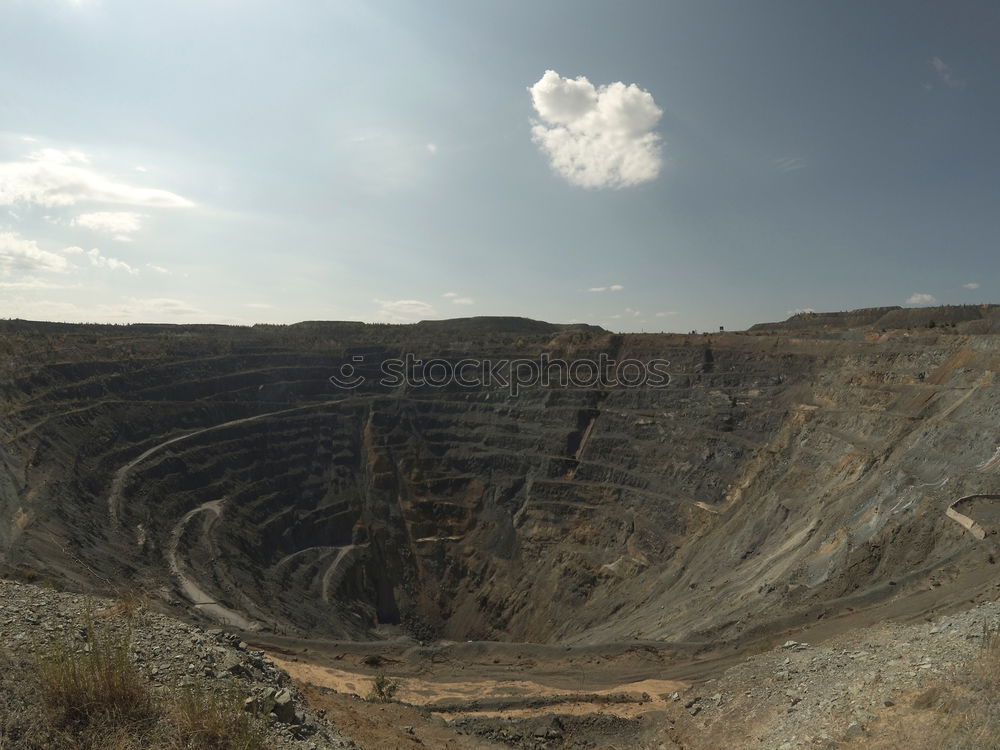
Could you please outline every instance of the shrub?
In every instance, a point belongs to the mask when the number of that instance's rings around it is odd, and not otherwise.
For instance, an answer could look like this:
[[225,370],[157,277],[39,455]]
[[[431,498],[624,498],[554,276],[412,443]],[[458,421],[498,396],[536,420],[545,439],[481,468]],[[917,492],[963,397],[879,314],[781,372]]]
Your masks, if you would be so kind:
[[378,672],[373,683],[372,688],[366,699],[371,702],[385,703],[393,701],[395,695],[399,687],[398,681],[387,677],[384,672]]

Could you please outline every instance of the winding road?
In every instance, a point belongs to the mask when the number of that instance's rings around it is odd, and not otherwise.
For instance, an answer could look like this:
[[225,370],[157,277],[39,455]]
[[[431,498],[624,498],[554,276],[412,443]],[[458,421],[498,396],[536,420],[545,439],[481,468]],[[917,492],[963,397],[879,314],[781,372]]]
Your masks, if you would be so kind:
[[323,575],[321,586],[321,593],[323,601],[329,604],[331,595],[330,586],[333,575],[338,571],[343,561],[348,554],[359,547],[367,547],[367,544],[357,545],[352,544],[340,548],[338,554]]
[[122,467],[116,472],[110,487],[107,500],[109,517],[114,527],[120,526],[120,514],[124,484],[130,472],[141,463],[170,445],[210,432],[262,420],[267,418],[340,403],[346,399],[335,400],[301,406],[260,414],[238,419],[203,428],[168,439],[150,448]]
[[223,624],[246,631],[256,631],[260,629],[260,624],[245,617],[240,613],[221,604],[208,593],[192,578],[185,574],[177,558],[178,547],[187,525],[194,517],[204,513],[213,513],[216,517],[220,517],[225,499],[207,502],[185,514],[173,528],[167,552],[167,560],[170,571],[178,581],[181,590],[195,608]]

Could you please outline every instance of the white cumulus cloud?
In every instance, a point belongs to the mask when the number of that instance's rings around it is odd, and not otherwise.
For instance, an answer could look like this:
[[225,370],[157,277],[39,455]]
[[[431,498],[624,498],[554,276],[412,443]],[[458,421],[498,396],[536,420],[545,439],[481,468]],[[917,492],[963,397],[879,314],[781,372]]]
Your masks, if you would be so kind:
[[79,215],[72,220],[71,225],[82,227],[101,233],[110,235],[115,239],[121,241],[130,241],[132,237],[141,227],[144,214],[133,212],[93,212]]
[[907,299],[906,303],[912,305],[932,305],[938,301],[933,295],[925,293],[914,293]]
[[620,284],[613,284],[608,286],[592,287],[587,290],[587,291],[595,293],[602,293],[608,291],[622,291],[624,288],[624,286]]
[[570,80],[549,69],[529,90],[534,108],[540,119],[532,126],[532,139],[549,159],[552,168],[572,184],[590,188],[622,188],[650,181],[658,177],[662,164],[661,138],[654,130],[662,115],[651,94],[635,85],[619,82],[596,87],[584,76]]
[[0,232],[0,274],[7,275],[13,271],[34,273],[43,272],[64,272],[70,269],[70,265],[66,258],[61,255],[40,249],[35,241],[24,238],[13,232]]
[[194,205],[190,200],[166,190],[134,186],[117,180],[93,169],[87,156],[80,152],[47,148],[33,152],[21,161],[0,163],[0,205],[11,205],[22,201],[47,207],[73,205],[86,202],[121,204],[150,207],[190,207]]

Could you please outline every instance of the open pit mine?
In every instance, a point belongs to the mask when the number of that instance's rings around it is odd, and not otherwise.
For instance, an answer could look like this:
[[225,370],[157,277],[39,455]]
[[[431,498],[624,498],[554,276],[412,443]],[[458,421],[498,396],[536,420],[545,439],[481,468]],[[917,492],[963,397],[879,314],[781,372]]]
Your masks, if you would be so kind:
[[[998,598],[997,533],[1000,511],[1000,306],[972,306],[805,314],[738,332],[620,335],[592,326],[551,324],[516,318],[477,318],[398,325],[310,322],[287,326],[109,326],[0,321],[0,577],[79,595],[120,599],[141,594],[148,609],[209,633],[229,633],[288,672],[307,701],[360,747],[541,748],[777,747],[810,736],[810,746],[877,746],[878,732],[904,698],[859,694],[807,713],[811,693],[792,679],[749,708],[746,702],[796,655],[853,637],[965,614]],[[507,382],[385,382],[384,372],[408,358],[460,369],[460,361],[658,362],[666,383],[529,383],[513,392]],[[378,673],[399,688],[391,704],[362,701]],[[796,710],[813,723],[779,732]],[[934,674],[905,662],[903,672]]]

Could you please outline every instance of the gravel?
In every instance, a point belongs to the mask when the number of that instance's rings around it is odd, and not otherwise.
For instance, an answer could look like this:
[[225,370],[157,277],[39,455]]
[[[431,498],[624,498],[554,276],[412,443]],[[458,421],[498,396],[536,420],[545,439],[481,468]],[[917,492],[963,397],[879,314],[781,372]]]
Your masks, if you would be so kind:
[[685,702],[690,711],[698,707],[695,733],[721,731],[725,726],[751,728],[750,737],[738,747],[762,747],[786,750],[803,747],[839,747],[841,742],[862,740],[884,712],[905,701],[909,705],[936,684],[959,682],[982,653],[984,632],[1000,628],[1000,602],[987,602],[964,612],[919,625],[884,623],[850,633],[820,647],[791,641],[774,650],[753,656],[725,672],[720,678],[692,689]]
[[[320,750],[358,747],[305,705],[286,672],[274,665],[262,651],[252,649],[236,635],[220,629],[205,630],[162,615],[138,609],[132,617],[122,615],[119,604],[95,597],[69,594],[14,581],[0,580],[0,651],[6,651],[8,662],[30,660],[31,653],[51,642],[71,643],[81,652],[88,649],[86,623],[91,620],[97,627],[121,631],[131,626],[131,656],[135,665],[147,676],[153,689],[161,691],[198,685],[221,694],[245,696],[247,710],[266,710],[269,720],[269,740],[274,750]],[[14,695],[17,682],[9,680],[0,703],[0,713],[12,714],[15,708],[28,714],[39,709],[32,695]],[[3,739],[4,717],[0,715],[0,746],[4,746]],[[25,693],[31,693],[31,684],[21,681]]]

